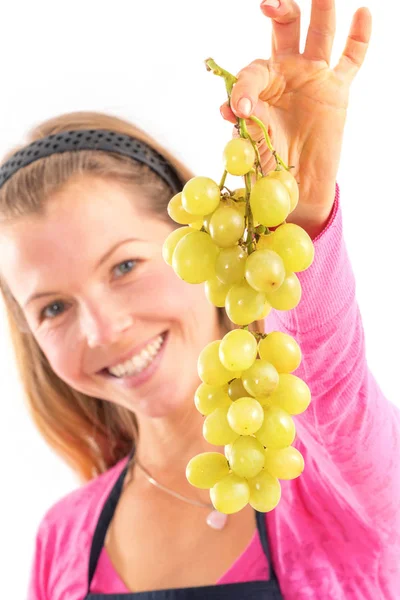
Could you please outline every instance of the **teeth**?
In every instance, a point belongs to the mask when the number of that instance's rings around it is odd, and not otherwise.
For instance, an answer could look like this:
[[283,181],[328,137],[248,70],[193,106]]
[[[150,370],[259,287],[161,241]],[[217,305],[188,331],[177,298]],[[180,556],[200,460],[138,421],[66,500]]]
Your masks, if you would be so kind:
[[130,359],[120,364],[108,369],[109,373],[117,377],[127,376],[139,373],[147,367],[157,354],[164,340],[163,336],[159,335],[156,339],[141,350],[141,352],[135,355]]

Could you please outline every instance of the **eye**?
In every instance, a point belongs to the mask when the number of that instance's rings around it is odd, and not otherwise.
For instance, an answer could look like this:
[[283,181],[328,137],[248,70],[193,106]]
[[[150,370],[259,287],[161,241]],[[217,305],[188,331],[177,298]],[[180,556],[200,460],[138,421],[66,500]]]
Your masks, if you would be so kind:
[[61,301],[56,301],[44,307],[40,314],[41,319],[53,319],[55,318],[64,312],[66,307],[65,305],[66,304]]
[[[66,309],[66,304],[61,301],[55,301],[48,305],[43,308],[40,313],[40,319],[54,319],[64,313]],[[133,259],[129,259],[122,262],[116,265],[113,269],[116,277],[120,278],[130,273],[134,269],[138,262],[138,261]]]
[[137,262],[139,261],[132,259],[121,262],[113,268],[113,270],[116,275],[116,277],[122,277],[127,274],[128,274],[134,269],[137,264]]

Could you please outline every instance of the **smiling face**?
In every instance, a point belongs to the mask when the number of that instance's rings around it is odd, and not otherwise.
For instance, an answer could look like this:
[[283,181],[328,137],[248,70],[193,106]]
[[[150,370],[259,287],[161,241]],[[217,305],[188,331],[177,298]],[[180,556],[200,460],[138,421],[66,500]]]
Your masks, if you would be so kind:
[[47,202],[45,215],[22,217],[9,224],[0,226],[0,271],[11,292],[22,308],[31,331],[56,374],[74,389],[91,396],[111,401],[147,416],[162,417],[181,409],[187,402],[192,402],[193,393],[199,382],[197,374],[197,358],[203,347],[209,342],[220,337],[217,311],[206,299],[203,287],[184,283],[164,261],[161,253],[163,242],[171,230],[168,224],[144,211],[142,207],[146,201],[139,188],[136,193],[113,181],[86,177],[70,183]]

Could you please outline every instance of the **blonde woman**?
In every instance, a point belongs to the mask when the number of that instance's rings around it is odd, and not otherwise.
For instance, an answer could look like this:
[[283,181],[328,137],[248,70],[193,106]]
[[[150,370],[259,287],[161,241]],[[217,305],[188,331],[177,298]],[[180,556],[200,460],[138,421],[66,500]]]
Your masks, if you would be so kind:
[[[299,53],[300,12],[293,0],[283,0],[279,8],[264,2],[261,11],[273,21],[273,53],[270,61],[256,61],[241,71],[232,95],[232,108],[222,107],[224,118],[259,116],[269,127],[276,150],[295,168],[302,196],[291,219],[306,229],[315,241],[315,261],[300,277],[305,298],[293,312],[272,312],[265,323],[268,331],[276,329],[292,334],[300,342],[304,358],[297,374],[308,382],[314,399],[308,410],[297,418],[296,446],[305,457],[306,469],[300,478],[285,483],[280,504],[265,516],[248,507],[221,522],[215,519],[208,493],[192,488],[185,479],[185,467],[191,456],[211,449],[202,436],[202,418],[193,405],[193,395],[198,385],[197,358],[204,345],[223,336],[229,326],[222,313],[206,300],[202,287],[184,284],[162,260],[161,246],[174,225],[167,216],[167,203],[193,174],[140,129],[115,117],[94,113],[73,113],[54,118],[33,129],[25,145],[6,156],[0,171],[0,277],[16,356],[32,417],[47,442],[80,476],[84,484],[61,500],[45,514],[38,532],[28,600],[92,600],[275,599],[396,600],[400,587],[397,559],[400,554],[399,467],[400,419],[398,410],[385,399],[367,366],[362,323],[355,295],[355,282],[343,237],[341,204],[336,180],[350,84],[364,59],[372,25],[368,9],[357,10],[341,60],[333,70],[329,66],[334,30],[334,0],[313,0],[311,22],[303,55]],[[260,148],[265,170],[273,168],[273,159],[265,146]]]

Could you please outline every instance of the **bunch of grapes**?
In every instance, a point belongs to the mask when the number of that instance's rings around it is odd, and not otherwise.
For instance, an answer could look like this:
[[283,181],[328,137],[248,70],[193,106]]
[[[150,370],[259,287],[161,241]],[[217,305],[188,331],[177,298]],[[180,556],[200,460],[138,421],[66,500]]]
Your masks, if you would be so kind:
[[[307,269],[313,262],[314,246],[306,230],[285,220],[298,204],[299,192],[296,180],[282,160],[272,148],[265,126],[255,117],[251,117],[262,129],[267,143],[276,158],[277,169],[263,174],[257,145],[250,136],[244,120],[238,119],[240,137],[229,140],[223,152],[224,172],[220,185],[208,177],[194,177],[171,200],[168,207],[168,215],[182,227],[175,229],[164,242],[163,257],[181,279],[192,284],[204,283],[206,296],[213,305],[224,309],[234,327],[222,339],[211,342],[202,351],[198,360],[198,373],[202,382],[195,393],[195,406],[204,417],[203,436],[212,445],[225,447],[225,453],[206,452],[192,458],[186,469],[187,480],[194,486],[209,490],[212,503],[219,512],[229,514],[239,511],[248,503],[258,511],[267,512],[275,508],[281,499],[280,480],[297,478],[304,470],[304,461],[300,452],[292,446],[296,433],[293,416],[306,410],[312,400],[308,385],[293,373],[301,363],[301,349],[293,337],[277,330],[268,334],[250,330],[253,323],[267,317],[271,309],[286,311],[296,308],[301,298],[301,285],[296,273]],[[244,186],[231,191],[224,185],[228,174],[244,178]]]

